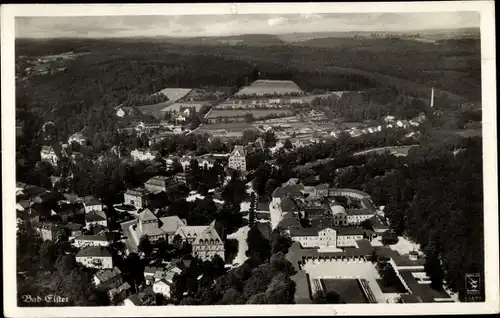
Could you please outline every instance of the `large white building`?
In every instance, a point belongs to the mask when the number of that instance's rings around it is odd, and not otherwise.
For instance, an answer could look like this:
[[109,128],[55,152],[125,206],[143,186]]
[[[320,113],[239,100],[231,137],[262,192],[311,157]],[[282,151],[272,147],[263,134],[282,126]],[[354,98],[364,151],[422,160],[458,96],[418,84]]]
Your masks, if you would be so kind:
[[228,167],[237,170],[246,171],[246,151],[244,147],[242,146],[235,146],[232,152],[229,157]]
[[110,245],[110,241],[108,239],[105,234],[100,234],[98,235],[83,235],[79,236],[74,239],[73,245],[78,248],[83,248],[93,246],[108,246]]
[[223,237],[223,227],[214,220],[209,226],[185,226],[178,229],[175,235],[179,235],[184,241],[186,241],[192,245],[192,252],[193,256],[198,257],[203,260],[211,260],[215,255],[219,255],[224,261],[225,257],[224,253],[225,253]]
[[130,154],[134,160],[141,161],[151,161],[156,159],[158,155],[158,152],[147,149],[133,149]]
[[86,267],[104,269],[109,268],[109,269],[113,268],[112,256],[106,247],[98,246],[91,246],[93,247],[88,247],[81,250],[76,254],[76,261]]

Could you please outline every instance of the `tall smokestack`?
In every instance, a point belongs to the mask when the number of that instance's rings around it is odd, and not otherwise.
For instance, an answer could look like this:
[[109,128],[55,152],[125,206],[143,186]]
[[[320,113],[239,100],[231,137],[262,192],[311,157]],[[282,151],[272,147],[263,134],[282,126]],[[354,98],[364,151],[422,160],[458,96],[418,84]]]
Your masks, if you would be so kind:
[[434,89],[432,86],[431,96],[431,100],[430,107],[433,108],[434,106]]

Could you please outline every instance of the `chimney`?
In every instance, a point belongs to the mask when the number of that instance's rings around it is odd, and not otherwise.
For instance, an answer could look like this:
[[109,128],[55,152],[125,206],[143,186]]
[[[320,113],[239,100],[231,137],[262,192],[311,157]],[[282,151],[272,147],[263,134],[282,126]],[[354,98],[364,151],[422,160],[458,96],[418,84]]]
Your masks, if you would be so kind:
[[431,95],[431,100],[430,107],[433,108],[434,106],[434,89],[432,86]]

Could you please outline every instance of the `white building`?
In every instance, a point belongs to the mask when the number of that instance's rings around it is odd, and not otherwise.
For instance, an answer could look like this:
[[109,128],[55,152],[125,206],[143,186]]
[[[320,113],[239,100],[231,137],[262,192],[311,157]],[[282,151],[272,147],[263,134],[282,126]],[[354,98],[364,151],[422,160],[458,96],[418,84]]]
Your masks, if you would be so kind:
[[153,290],[155,294],[159,294],[163,295],[166,299],[169,299],[171,296],[172,283],[168,281],[165,279],[161,279],[156,281],[155,281],[153,285]]
[[144,188],[137,188],[135,189],[128,189],[124,194],[124,204],[129,205],[135,206],[137,208],[141,208],[147,205],[148,201],[147,196],[147,190]]
[[93,211],[98,212],[102,212],[103,210],[103,205],[101,201],[92,197],[88,197],[83,200],[83,202],[84,210],[86,214],[89,213]]
[[52,165],[56,165],[58,163],[59,159],[59,157],[55,152],[52,146],[42,146],[41,153],[41,160],[44,161],[51,163]]
[[103,234],[98,234],[100,235],[83,235],[79,236],[74,239],[73,245],[78,248],[82,248],[94,246],[109,246],[110,243],[107,237]]
[[93,247],[88,247],[81,250],[76,254],[76,261],[86,267],[95,268],[100,268],[104,269],[109,268],[109,269],[113,268],[113,264],[112,257],[110,253],[106,247],[98,246],[91,246]]
[[363,239],[363,229],[361,228],[338,228],[337,231],[337,247],[355,247],[357,246],[356,241]]
[[145,161],[154,160],[157,158],[158,152],[147,149],[135,149],[130,152],[133,159],[139,161]]
[[229,160],[228,167],[237,170],[246,171],[246,151],[244,147],[242,146],[235,146],[232,152],[229,157]]
[[87,139],[80,133],[76,133],[72,135],[71,135],[68,140],[68,144],[70,145],[74,142],[75,142],[81,145],[85,145],[87,141]]

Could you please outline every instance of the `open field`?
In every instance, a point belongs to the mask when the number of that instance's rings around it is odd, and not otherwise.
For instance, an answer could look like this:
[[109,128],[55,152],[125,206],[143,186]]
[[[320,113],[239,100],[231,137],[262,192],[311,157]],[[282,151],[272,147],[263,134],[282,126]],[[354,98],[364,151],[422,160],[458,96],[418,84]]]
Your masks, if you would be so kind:
[[262,96],[268,94],[274,94],[278,95],[283,94],[292,94],[290,93],[298,94],[302,94],[304,93],[297,84],[292,81],[270,80],[258,80],[245,87],[244,87],[235,93],[235,96],[248,95],[253,95]]

